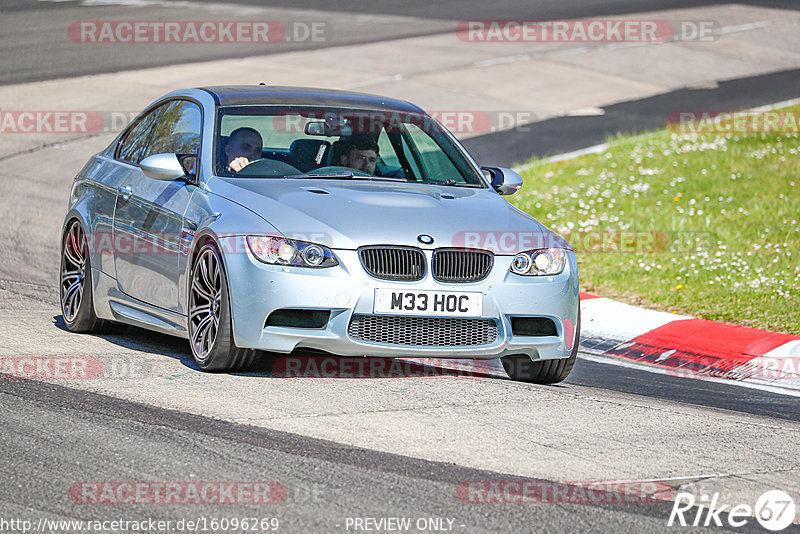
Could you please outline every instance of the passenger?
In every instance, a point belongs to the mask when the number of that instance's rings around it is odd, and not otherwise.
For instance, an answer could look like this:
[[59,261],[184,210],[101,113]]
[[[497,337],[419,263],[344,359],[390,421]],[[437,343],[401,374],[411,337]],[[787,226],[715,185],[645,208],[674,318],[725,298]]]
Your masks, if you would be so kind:
[[374,174],[379,155],[379,147],[374,137],[368,135],[356,134],[344,139],[343,138],[344,145],[342,149],[340,160],[340,164],[347,167],[370,174]]

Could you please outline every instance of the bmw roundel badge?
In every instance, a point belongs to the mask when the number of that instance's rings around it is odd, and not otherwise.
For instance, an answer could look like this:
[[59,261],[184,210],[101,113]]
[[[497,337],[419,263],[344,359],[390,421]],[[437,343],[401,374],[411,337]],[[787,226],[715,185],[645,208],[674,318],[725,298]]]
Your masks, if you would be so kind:
[[432,244],[434,241],[433,237],[429,235],[425,234],[422,234],[417,237],[417,239],[420,243],[427,244]]

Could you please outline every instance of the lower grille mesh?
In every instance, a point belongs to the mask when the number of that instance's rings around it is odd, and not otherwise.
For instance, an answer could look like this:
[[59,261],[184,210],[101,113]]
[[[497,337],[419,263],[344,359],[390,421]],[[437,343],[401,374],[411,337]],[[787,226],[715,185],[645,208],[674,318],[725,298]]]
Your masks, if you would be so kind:
[[476,318],[443,318],[359,315],[354,315],[347,330],[351,338],[367,342],[414,346],[439,347],[451,347],[484,345],[492,343],[497,339],[497,325],[493,320]]

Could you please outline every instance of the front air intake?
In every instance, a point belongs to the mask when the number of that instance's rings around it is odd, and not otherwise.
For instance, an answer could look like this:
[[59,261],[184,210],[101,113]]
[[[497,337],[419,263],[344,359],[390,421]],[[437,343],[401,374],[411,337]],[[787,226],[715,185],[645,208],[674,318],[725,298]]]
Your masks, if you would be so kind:
[[286,308],[273,311],[266,320],[265,327],[274,326],[294,328],[313,329],[322,329],[326,327],[331,314],[330,310],[300,309],[289,309]]
[[535,337],[552,336],[557,336],[557,329],[553,320],[545,317],[511,317],[512,333],[515,336],[531,336]]

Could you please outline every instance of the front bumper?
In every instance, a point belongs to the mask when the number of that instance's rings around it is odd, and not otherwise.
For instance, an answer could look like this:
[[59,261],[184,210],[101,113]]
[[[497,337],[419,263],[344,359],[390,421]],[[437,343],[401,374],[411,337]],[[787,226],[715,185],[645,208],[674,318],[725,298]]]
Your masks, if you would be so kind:
[[[343,356],[467,358],[493,359],[512,354],[523,354],[535,359],[554,359],[568,357],[572,350],[579,307],[577,265],[572,252],[564,272],[556,276],[524,277],[508,272],[512,256],[496,256],[491,274],[482,282],[450,284],[436,282],[429,271],[421,281],[401,282],[376,279],[366,274],[355,250],[333,250],[340,264],[333,268],[316,269],[267,265],[252,256],[242,236],[223,238],[221,243],[224,254],[232,311],[234,338],[236,346],[286,354],[298,348],[316,349]],[[482,318],[493,319],[498,327],[495,342],[485,345],[433,347],[423,347],[367,342],[351,338],[347,332],[353,314],[373,315],[375,288],[421,290],[482,292],[483,296]],[[265,326],[267,317],[275,310],[284,308],[328,310],[331,316],[325,328],[318,329]],[[511,326],[511,316],[547,317],[556,324],[557,336],[513,336]],[[432,250],[424,250],[428,266],[431,260]]]

